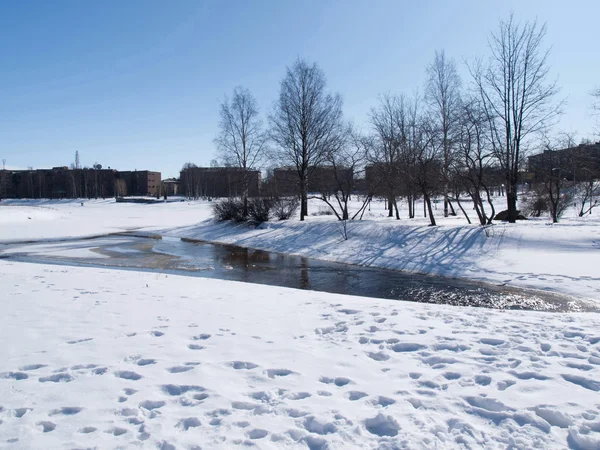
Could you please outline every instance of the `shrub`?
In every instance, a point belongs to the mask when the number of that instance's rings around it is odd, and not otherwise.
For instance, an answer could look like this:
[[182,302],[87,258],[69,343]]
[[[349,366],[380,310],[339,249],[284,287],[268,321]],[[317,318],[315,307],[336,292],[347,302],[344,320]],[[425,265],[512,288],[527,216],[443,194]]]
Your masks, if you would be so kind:
[[270,217],[270,213],[273,206],[273,200],[267,197],[263,197],[261,198],[253,198],[249,200],[248,205],[248,219],[255,224],[259,224],[268,221]]
[[238,199],[233,199],[229,198],[217,202],[212,205],[214,218],[221,221],[233,220],[237,222],[241,222],[246,220],[243,210],[244,210],[242,201]]
[[274,200],[272,209],[274,217],[280,220],[287,220],[291,218],[295,213],[299,205],[299,201],[297,197],[292,197],[288,198],[278,198]]
[[524,211],[527,216],[534,217],[539,217],[545,212],[549,210],[547,198],[543,195],[535,193],[526,203],[525,206]]
[[329,206],[325,207],[323,206],[319,206],[316,212],[311,213],[312,216],[324,216],[322,215],[330,216],[334,214],[330,207]]

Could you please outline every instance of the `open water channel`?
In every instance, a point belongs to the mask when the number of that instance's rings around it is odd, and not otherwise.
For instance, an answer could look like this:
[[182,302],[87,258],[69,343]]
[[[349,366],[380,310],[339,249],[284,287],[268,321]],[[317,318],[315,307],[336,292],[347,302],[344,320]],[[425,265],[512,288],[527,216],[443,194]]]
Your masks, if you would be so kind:
[[600,311],[596,306],[585,301],[555,294],[514,288],[445,277],[421,275],[392,270],[373,268],[337,263],[234,246],[195,241],[190,241],[162,236],[119,234],[80,239],[0,244],[0,258],[27,262],[140,270],[237,281],[395,300],[508,309],[522,309],[548,311]]

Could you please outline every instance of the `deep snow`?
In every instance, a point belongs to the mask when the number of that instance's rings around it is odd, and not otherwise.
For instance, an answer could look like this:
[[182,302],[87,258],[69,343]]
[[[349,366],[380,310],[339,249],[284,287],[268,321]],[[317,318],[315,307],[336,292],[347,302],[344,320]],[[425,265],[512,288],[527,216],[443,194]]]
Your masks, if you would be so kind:
[[87,268],[72,268],[0,261],[3,313],[0,318],[0,440],[6,448],[229,448],[254,444],[259,448],[525,448],[598,448],[600,441],[600,323],[597,315],[506,312],[377,300],[198,278]]

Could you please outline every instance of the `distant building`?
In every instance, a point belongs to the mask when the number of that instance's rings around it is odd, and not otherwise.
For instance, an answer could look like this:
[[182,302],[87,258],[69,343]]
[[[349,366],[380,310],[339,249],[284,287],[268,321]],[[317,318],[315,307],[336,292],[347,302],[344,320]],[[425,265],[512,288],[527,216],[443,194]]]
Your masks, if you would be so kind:
[[[339,189],[339,185],[352,187],[353,183],[353,173],[352,169],[329,166],[320,166],[312,168],[308,177],[308,192],[330,195]],[[278,195],[283,196],[299,195],[299,176],[298,171],[294,168],[286,167],[284,168],[276,168],[273,172],[273,188]]]
[[[213,198],[226,197],[240,197],[243,193],[243,187],[244,171],[236,167],[187,167],[180,172],[180,194],[192,198],[209,197]],[[260,195],[261,172],[257,170],[249,171],[249,177],[248,196],[255,197]]]
[[121,172],[111,169],[92,168],[72,169],[63,166],[50,169],[14,170],[0,170],[0,198],[46,198],[51,199],[74,198],[106,198],[115,196],[136,195],[149,195],[156,196],[160,189],[160,172],[141,171],[137,172]]
[[180,189],[180,181],[175,178],[169,178],[162,181],[162,188],[161,195],[174,196],[179,195]]
[[570,181],[583,181],[593,179],[600,179],[600,142],[593,144],[581,144],[577,146],[560,150],[548,150],[536,155],[530,156],[528,160],[528,168],[533,180],[540,179],[547,175],[549,170],[561,169],[561,176]]
[[0,198],[46,198],[53,199],[85,197],[90,198],[105,198],[114,196],[114,185],[115,171],[110,169],[95,169],[91,168],[70,170],[66,167],[55,167],[51,169],[0,171]]
[[118,173],[118,177],[124,180],[126,187],[126,195],[133,196],[159,196],[161,187],[161,173],[145,170],[139,171],[124,171]]

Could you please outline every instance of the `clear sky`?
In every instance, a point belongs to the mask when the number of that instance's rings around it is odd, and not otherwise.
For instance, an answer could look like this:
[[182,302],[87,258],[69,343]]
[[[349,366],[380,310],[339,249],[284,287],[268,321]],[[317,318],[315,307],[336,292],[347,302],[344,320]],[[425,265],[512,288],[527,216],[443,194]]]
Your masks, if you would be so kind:
[[302,0],[177,1],[155,0],[82,1],[76,0],[0,0],[0,159],[6,159],[7,168],[69,166],[77,149],[83,166],[99,162],[106,168],[160,170],[164,177],[176,175],[185,161],[207,166],[215,154],[213,139],[217,132],[219,102],[239,84],[252,90],[266,118],[275,98],[286,67],[298,57],[317,62],[326,73],[330,89],[343,95],[345,117],[366,130],[368,110],[377,104],[377,94],[423,91],[426,65],[433,59],[435,49],[442,50],[457,62],[466,82],[467,74],[462,61],[486,55],[489,32],[513,10],[517,19],[548,22],[547,46],[553,46],[550,62],[568,101],[559,129],[578,133],[579,137],[591,137],[594,129],[589,92],[600,85],[599,0],[577,1],[532,0],[504,1]]

